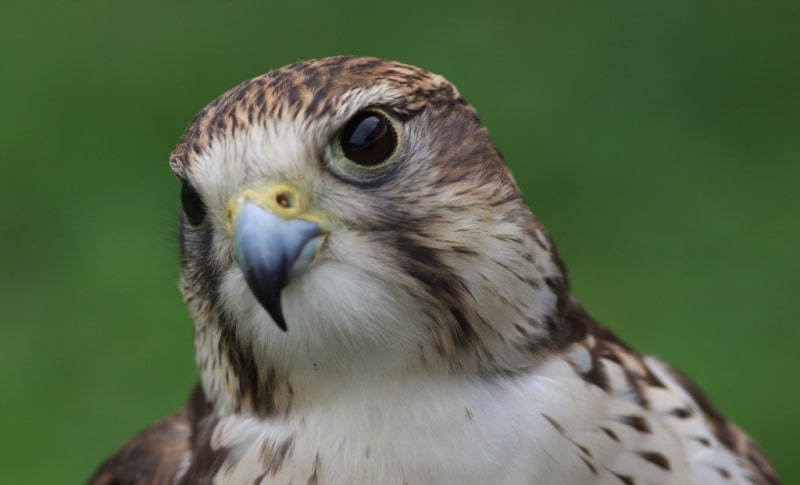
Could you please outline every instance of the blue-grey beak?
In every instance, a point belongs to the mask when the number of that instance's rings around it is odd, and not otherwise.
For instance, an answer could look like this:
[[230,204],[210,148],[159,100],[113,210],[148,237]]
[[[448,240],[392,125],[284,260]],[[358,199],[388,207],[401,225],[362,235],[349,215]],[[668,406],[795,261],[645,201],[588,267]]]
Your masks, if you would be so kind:
[[323,231],[318,224],[302,219],[284,219],[252,202],[246,202],[238,209],[233,226],[233,239],[234,257],[241,269],[252,293],[269,314],[279,328],[286,332],[287,328],[281,305],[281,292],[291,279],[303,272],[312,263],[323,236]]

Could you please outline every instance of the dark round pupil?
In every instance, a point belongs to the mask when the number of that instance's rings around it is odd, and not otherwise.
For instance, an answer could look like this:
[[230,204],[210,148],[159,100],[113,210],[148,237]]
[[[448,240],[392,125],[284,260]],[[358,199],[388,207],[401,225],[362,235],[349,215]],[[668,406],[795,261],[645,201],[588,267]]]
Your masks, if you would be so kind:
[[347,123],[342,132],[340,143],[345,156],[356,164],[367,166],[377,165],[388,159],[393,153],[397,145],[396,135],[389,121],[382,114],[368,111],[357,114]]
[[183,210],[189,222],[192,226],[198,226],[203,222],[206,211],[205,205],[196,190],[189,183],[183,183],[181,191],[181,201]]

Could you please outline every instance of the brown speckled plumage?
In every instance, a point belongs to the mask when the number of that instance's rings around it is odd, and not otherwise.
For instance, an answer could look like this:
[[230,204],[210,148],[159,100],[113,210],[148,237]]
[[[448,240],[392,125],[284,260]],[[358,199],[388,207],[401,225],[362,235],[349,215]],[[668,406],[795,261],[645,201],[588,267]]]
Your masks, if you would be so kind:
[[[179,180],[202,200],[206,220],[197,225],[181,215],[181,288],[194,325],[196,358],[202,381],[184,409],[150,427],[118,451],[98,471],[91,484],[188,483],[535,483],[780,483],[768,462],[748,437],[719,414],[691,382],[665,365],[632,349],[592,319],[570,294],[565,269],[551,240],[527,206],[476,113],[444,78],[411,66],[373,58],[337,57],[293,64],[245,82],[220,97],[194,117],[169,162]],[[279,330],[248,290],[233,255],[229,205],[244,191],[282,183],[297,187],[313,214],[324,214],[326,237],[309,268],[289,282],[281,295],[288,331]],[[401,126],[395,154],[376,170],[339,163],[335,146],[344,126],[356,113],[378,109]]]

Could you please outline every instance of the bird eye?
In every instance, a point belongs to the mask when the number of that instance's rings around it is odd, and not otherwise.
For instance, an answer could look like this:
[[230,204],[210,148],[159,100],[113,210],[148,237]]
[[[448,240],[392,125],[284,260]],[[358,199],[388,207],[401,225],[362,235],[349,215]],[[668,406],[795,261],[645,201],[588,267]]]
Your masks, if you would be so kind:
[[358,113],[347,122],[340,135],[339,142],[343,153],[346,158],[358,165],[365,167],[374,167],[389,159],[393,155],[398,144],[398,136],[394,126],[386,114],[379,111],[367,110]]
[[196,190],[188,182],[184,182],[181,191],[181,201],[183,210],[190,224],[195,227],[200,225],[204,220],[206,212],[206,207]]

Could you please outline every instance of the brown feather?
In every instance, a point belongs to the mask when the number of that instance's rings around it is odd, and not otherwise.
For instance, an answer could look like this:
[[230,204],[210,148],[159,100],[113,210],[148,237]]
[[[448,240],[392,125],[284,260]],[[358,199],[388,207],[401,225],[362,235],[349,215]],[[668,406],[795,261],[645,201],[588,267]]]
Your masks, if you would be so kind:
[[183,455],[192,449],[192,438],[197,423],[211,412],[201,387],[197,385],[186,405],[177,412],[158,421],[129,441],[104,462],[89,481],[89,485],[97,485],[172,484],[175,475],[179,468]]
[[[668,369],[670,376],[593,320],[571,296],[566,271],[552,241],[528,208],[501,157],[474,111],[444,78],[408,65],[373,58],[337,57],[293,64],[240,84],[214,101],[194,118],[171,157],[171,168],[182,181],[189,180],[215,142],[232,139],[253,125],[270,126],[276,119],[301,121],[312,158],[334,134],[334,121],[353,105],[354,87],[380,86],[392,94],[379,104],[422,132],[436,134],[436,143],[423,144],[425,137],[418,136],[416,148],[437,163],[408,162],[402,176],[377,178],[336,199],[343,225],[369,239],[394,257],[387,267],[408,279],[394,282],[421,290],[416,296],[430,299],[426,308],[433,350],[419,348],[420,360],[425,366],[448,367],[454,372],[503,377],[530,371],[544,359],[577,348],[579,359],[567,360],[585,384],[613,394],[613,383],[607,365],[621,370],[625,396],[638,410],[614,417],[640,434],[654,433],[651,394],[677,382],[697,404],[676,405],[664,414],[673,418],[702,420],[720,446],[734,453],[754,484],[779,484],[779,480],[765,457],[745,434],[724,418],[686,377]],[[212,446],[212,435],[224,414],[254,415],[264,419],[291,414],[295,393],[287,371],[257,358],[258,346],[224,307],[219,285],[225,268],[214,259],[214,236],[209,229],[190,230],[184,215],[181,230],[182,291],[195,323],[195,348],[206,348],[197,361],[208,396],[198,385],[185,407],[143,431],[109,458],[98,470],[89,484],[179,484],[210,483],[218,472],[234,466],[238,456],[224,445]],[[518,269],[497,258],[491,262],[517,279],[511,282],[553,296],[543,316],[522,314],[524,300],[496,292],[518,320],[505,327],[491,324],[495,314],[481,314],[480,295],[459,270],[477,261],[481,252],[466,238],[445,238],[441,233],[461,228],[479,238],[482,230],[510,226],[521,230],[493,232],[491,248],[519,248]],[[255,482],[275,474],[291,457],[295,442],[289,440],[262,443],[263,472]],[[644,462],[665,472],[676,468],[665,453],[650,449],[636,452]],[[573,441],[591,474],[600,474],[589,448]],[[308,484],[322,481],[318,454]],[[597,428],[615,444],[621,439],[611,428]],[[565,437],[565,427],[549,415],[542,416]],[[612,472],[621,483],[635,483],[635,477]],[[449,225],[453,220],[470,221],[459,226]],[[701,437],[703,445],[711,446],[711,440]],[[325,127],[313,131],[313,122]]]

